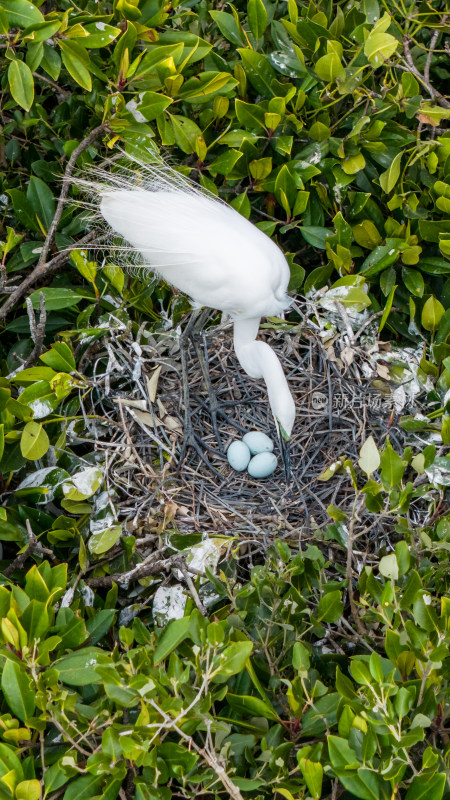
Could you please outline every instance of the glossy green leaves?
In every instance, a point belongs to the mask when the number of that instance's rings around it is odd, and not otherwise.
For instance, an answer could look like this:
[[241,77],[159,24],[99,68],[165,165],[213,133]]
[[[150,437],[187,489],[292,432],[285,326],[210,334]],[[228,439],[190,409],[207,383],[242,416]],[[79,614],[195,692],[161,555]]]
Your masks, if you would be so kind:
[[20,106],[27,111],[31,108],[34,98],[34,82],[32,72],[26,63],[17,59],[10,62],[8,70],[8,80],[11,93],[13,97]]

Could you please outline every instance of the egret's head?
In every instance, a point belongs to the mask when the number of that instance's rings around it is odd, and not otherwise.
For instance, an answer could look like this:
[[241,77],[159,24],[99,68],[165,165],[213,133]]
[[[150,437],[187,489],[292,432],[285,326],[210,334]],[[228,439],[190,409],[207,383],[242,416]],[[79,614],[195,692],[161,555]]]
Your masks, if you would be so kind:
[[273,392],[269,398],[271,408],[277,427],[280,437],[285,441],[289,441],[290,439],[295,419],[295,405],[293,397],[288,388],[287,384],[280,384],[278,392]]

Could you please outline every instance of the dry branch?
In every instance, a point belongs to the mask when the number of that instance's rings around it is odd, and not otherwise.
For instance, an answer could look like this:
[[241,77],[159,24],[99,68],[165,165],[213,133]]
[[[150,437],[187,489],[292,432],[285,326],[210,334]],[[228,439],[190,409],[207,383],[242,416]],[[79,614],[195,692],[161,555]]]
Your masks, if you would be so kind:
[[96,237],[95,233],[89,234],[72,247],[66,249],[46,263],[46,259],[61,217],[64,205],[69,189],[71,176],[77,159],[81,153],[91,145],[106,128],[105,124],[101,124],[88,134],[75,149],[69,158],[64,175],[63,184],[54,217],[48,231],[40,256],[38,263],[32,271],[10,295],[0,309],[0,320],[4,319],[19,299],[21,299],[29,288],[42,278],[45,278],[54,273],[67,259],[67,252],[72,249],[77,249],[83,244],[93,241]]

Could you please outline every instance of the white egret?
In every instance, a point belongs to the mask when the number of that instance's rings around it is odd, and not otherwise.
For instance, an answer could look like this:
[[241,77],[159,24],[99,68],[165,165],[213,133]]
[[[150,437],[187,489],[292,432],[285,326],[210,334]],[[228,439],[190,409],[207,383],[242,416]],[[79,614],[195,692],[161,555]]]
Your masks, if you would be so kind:
[[241,366],[250,377],[264,380],[267,388],[269,404],[278,430],[286,441],[290,439],[295,417],[295,404],[280,362],[274,351],[268,344],[256,339],[261,317],[278,315],[291,304],[287,292],[290,275],[289,265],[279,247],[264,233],[230,206],[196,186],[164,164],[153,166],[137,163],[137,169],[115,172],[102,172],[94,183],[81,182],[97,195],[100,214],[115,233],[120,235],[140,256],[139,270],[148,270],[160,276],[169,284],[189,296],[195,309],[206,307],[226,312],[234,323],[234,349]]

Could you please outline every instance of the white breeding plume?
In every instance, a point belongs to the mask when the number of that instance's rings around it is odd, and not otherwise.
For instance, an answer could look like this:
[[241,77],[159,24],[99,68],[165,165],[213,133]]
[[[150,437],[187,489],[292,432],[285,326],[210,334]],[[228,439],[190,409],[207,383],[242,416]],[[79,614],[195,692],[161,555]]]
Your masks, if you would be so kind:
[[194,308],[207,307],[227,312],[234,321],[234,348],[241,366],[250,377],[264,379],[273,416],[285,439],[290,438],[295,416],[295,404],[278,357],[269,345],[256,339],[261,317],[279,315],[291,303],[287,293],[290,271],[284,255],[272,240],[230,206],[198,187],[163,163],[154,165],[143,164],[133,159],[135,167],[117,172],[95,172],[96,181],[77,181],[94,195],[101,215],[115,233],[119,234],[127,244],[117,249],[129,253],[130,245],[140,256],[134,268],[158,274],[169,284],[191,297]]

